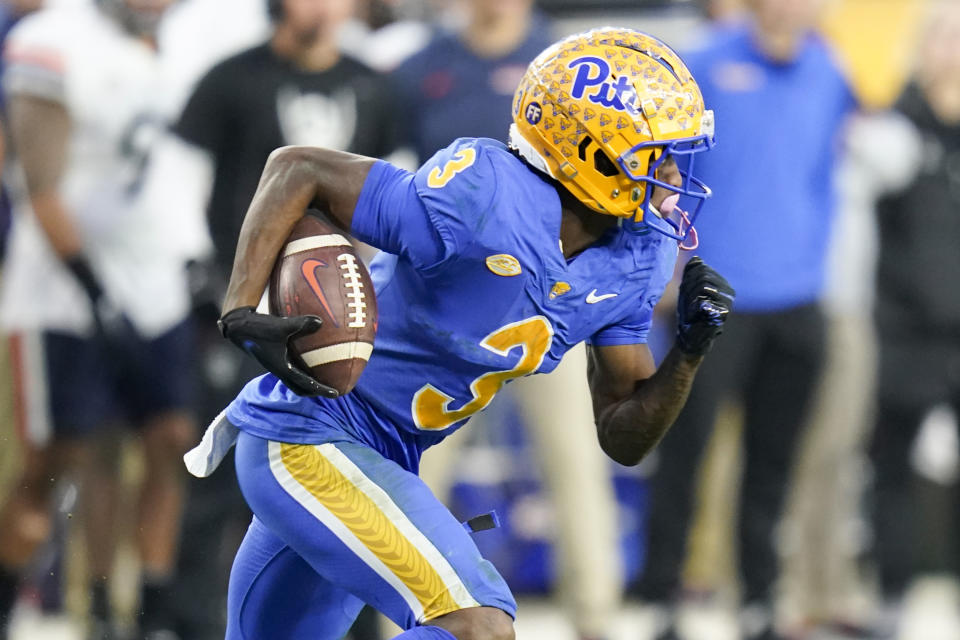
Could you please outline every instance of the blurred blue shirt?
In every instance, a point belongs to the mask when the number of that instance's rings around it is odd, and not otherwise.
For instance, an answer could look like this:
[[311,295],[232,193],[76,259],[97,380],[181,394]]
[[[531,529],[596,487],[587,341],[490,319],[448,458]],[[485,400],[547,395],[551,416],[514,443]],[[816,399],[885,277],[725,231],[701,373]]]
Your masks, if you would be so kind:
[[394,84],[401,110],[399,126],[401,136],[416,152],[421,163],[459,137],[484,137],[505,141],[511,119],[511,104],[514,93],[528,65],[539,53],[553,42],[549,24],[542,16],[535,15],[526,38],[511,52],[498,58],[482,58],[465,46],[458,34],[440,33],[421,51],[410,58],[393,73]]
[[854,97],[825,43],[813,34],[804,41],[796,60],[787,64],[772,61],[759,51],[747,24],[717,27],[708,34],[703,47],[683,56],[702,90],[707,107],[716,111],[717,147],[697,158],[696,172],[715,192],[696,222],[701,242],[698,253],[729,280],[737,291],[737,310],[749,312],[776,311],[814,302],[820,297],[824,283],[827,248],[835,204],[833,174],[839,152],[839,135],[846,117],[855,107]]

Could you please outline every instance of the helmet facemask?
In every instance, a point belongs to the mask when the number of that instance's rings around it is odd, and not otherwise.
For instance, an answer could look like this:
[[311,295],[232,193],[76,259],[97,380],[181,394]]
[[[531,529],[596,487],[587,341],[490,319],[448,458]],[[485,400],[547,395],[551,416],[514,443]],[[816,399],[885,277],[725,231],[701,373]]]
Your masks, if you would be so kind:
[[[699,88],[678,56],[660,41],[639,32],[619,29],[601,29],[570,37],[550,47],[531,64],[515,96],[509,142],[530,164],[559,181],[578,200],[593,211],[629,219],[684,242],[692,233],[691,226],[710,190],[693,175],[694,155],[713,147],[713,115],[704,110]],[[662,216],[650,204],[653,184],[674,192],[691,214],[674,207],[675,215]],[[676,159],[683,183],[676,187],[656,178],[656,171],[669,156]]]
[[[642,191],[642,203],[637,207],[633,216],[633,222],[641,224],[679,241],[682,249],[693,250],[698,243],[694,224],[706,200],[712,196],[712,190],[694,174],[696,154],[710,150],[714,144],[711,125],[711,131],[694,137],[673,140],[667,143],[652,142],[640,143],[616,160],[620,170],[637,185],[633,188]],[[681,180],[680,186],[670,184],[656,177],[657,172],[670,157],[676,161]],[[659,209],[650,203],[655,186],[673,192],[676,196],[668,196]],[[635,158],[649,150],[646,172],[638,171],[640,164]],[[708,111],[704,115],[712,118],[712,113]]]

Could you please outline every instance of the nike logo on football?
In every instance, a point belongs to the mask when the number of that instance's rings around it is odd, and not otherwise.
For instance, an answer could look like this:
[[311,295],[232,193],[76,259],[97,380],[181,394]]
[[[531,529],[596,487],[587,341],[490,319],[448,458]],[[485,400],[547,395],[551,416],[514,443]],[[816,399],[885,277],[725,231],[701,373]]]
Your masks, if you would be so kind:
[[301,266],[301,272],[311,289],[316,295],[335,326],[340,327],[336,319],[329,306],[315,273],[317,268],[328,266],[325,262],[314,259],[308,259],[303,262]]
[[618,296],[620,294],[612,293],[600,295],[596,295],[597,291],[598,290],[594,289],[587,296],[585,301],[589,304],[594,304],[607,299],[613,298]]

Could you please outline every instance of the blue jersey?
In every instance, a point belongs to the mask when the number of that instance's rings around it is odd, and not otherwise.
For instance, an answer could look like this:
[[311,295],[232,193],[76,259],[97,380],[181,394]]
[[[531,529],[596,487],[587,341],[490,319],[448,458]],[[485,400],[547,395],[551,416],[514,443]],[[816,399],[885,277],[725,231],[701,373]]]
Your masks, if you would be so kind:
[[396,100],[401,108],[397,121],[402,135],[415,151],[420,162],[426,160],[456,137],[469,136],[505,139],[509,129],[513,96],[531,60],[552,44],[551,26],[544,17],[535,12],[525,38],[511,51],[496,57],[480,56],[464,43],[461,34],[442,33],[438,35],[421,51],[413,55],[393,72],[392,77]]
[[844,120],[856,106],[849,86],[834,61],[826,43],[811,34],[802,41],[795,60],[787,64],[770,60],[760,51],[750,28],[744,24],[716,27],[700,49],[683,57],[698,82],[705,100],[718,115],[722,128],[715,149],[696,158],[697,176],[715,190],[710,206],[716,211],[736,211],[736,215],[702,215],[696,220],[700,241],[699,254],[737,289],[737,312],[764,313],[773,312],[815,302],[821,295],[825,278],[828,244],[836,199],[833,179]]
[[300,444],[345,441],[361,441],[415,472],[423,449],[441,440],[487,406],[504,384],[520,376],[553,370],[567,350],[583,340],[598,346],[645,343],[656,303],[672,274],[678,249],[676,241],[657,233],[616,225],[591,246],[568,261],[560,245],[561,204],[555,187],[496,141],[464,137],[438,153],[415,174],[378,161],[368,175],[354,214],[352,230],[356,237],[384,251],[372,263],[371,272],[377,295],[379,322],[374,351],[354,391],[336,400],[298,397],[270,374],[251,381],[227,410],[227,418],[239,428],[263,438]]

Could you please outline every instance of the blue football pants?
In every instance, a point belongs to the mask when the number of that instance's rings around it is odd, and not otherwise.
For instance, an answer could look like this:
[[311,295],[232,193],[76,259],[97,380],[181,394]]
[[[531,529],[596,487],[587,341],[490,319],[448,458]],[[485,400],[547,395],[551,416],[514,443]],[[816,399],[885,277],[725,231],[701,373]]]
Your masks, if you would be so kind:
[[517,605],[501,575],[480,554],[469,534],[417,476],[364,444],[349,442],[302,445],[269,441],[241,432],[236,445],[236,466],[241,489],[255,516],[235,559],[229,584],[227,640],[275,639],[280,640],[338,640],[344,636],[365,602],[369,604],[407,630],[452,611],[473,606],[497,607],[514,617]]

